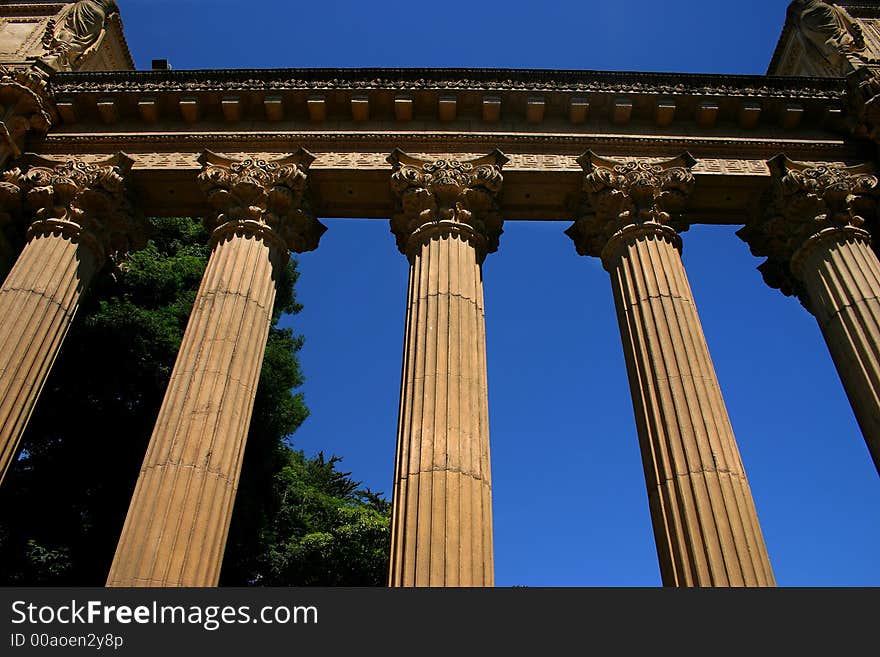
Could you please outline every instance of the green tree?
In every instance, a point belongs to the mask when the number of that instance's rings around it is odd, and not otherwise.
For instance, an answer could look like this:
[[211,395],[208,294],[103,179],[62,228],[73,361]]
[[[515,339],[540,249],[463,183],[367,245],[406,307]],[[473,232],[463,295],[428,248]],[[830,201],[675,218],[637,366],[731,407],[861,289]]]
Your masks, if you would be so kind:
[[248,578],[250,582],[266,585],[377,586],[386,584],[390,529],[390,505],[385,499],[369,490],[361,490],[359,483],[352,480],[350,474],[336,469],[341,460],[337,456],[326,460],[323,453],[312,459],[307,459],[301,451],[288,450],[285,454],[285,463],[272,480],[272,506],[262,538],[264,547],[258,551]]
[[[122,267],[104,270],[87,296],[42,394],[23,441],[24,448],[0,490],[0,583],[30,585],[103,585],[136,480],[209,254],[208,237],[198,220],[165,218],[152,220],[153,236],[147,247],[131,256]],[[366,514],[385,527],[385,533],[348,530],[353,540],[375,541],[359,548],[375,557],[377,564],[361,560],[360,570],[333,579],[340,584],[381,583],[372,574],[383,570],[387,555],[387,508],[360,493],[348,474],[335,471],[339,460],[309,459],[291,449],[289,437],[309,415],[301,393],[293,392],[304,382],[297,356],[303,338],[277,326],[281,315],[300,312],[293,289],[298,276],[294,260],[280,274],[272,327],[266,349],[223,571],[223,583],[235,585],[325,583],[336,553],[326,553],[326,560],[311,559],[319,574],[286,571],[293,580],[273,575],[277,543],[292,540],[280,518],[293,515],[281,484],[292,463],[317,464],[301,472],[324,472],[329,488],[310,479],[309,490],[328,497],[320,503],[338,505],[337,525],[324,523],[305,527],[306,533],[339,532],[353,524],[347,514]]]

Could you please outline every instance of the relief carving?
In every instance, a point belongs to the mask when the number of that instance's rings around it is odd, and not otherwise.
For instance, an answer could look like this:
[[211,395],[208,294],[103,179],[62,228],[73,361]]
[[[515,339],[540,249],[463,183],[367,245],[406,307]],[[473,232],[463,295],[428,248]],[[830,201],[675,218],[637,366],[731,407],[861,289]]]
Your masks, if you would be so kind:
[[391,178],[391,187],[397,201],[397,211],[391,219],[391,228],[401,252],[411,258],[425,240],[440,235],[454,234],[473,245],[481,262],[486,254],[495,252],[498,248],[503,222],[498,201],[503,182],[501,168],[509,159],[497,150],[484,157],[465,161],[446,159],[428,161],[415,158],[397,149],[387,159],[394,168]]
[[52,125],[52,117],[47,108],[52,107],[44,87],[26,72],[17,72],[0,69],[0,146],[2,154],[0,158],[0,166],[4,165],[6,158],[19,156],[26,135],[30,130],[44,135]]
[[679,219],[695,182],[692,169],[697,162],[687,153],[669,161],[653,163],[642,161],[619,162],[602,158],[589,151],[578,159],[585,173],[582,189],[584,202],[578,213],[578,219],[565,233],[574,241],[578,254],[599,257],[607,265],[622,237],[653,233],[664,235],[680,248],[681,241],[677,231],[686,229],[686,224]]
[[790,18],[797,29],[798,37],[806,52],[827,62],[840,77],[852,71],[855,66],[869,60],[865,54],[866,45],[861,25],[842,7],[830,0],[793,0],[788,10]]
[[865,218],[875,216],[878,179],[869,166],[841,167],[794,162],[782,154],[768,161],[773,179],[772,187],[767,198],[765,214],[752,220],[736,234],[748,244],[753,255],[768,258],[759,268],[767,284],[789,296],[796,295],[805,300],[799,282],[801,265],[810,249],[827,237],[836,238],[843,234],[871,240],[865,228]]
[[6,182],[19,186],[23,192],[26,203],[34,213],[34,220],[29,229],[30,236],[46,233],[62,233],[84,242],[93,251],[100,262],[109,257],[117,257],[143,246],[146,240],[146,223],[134,210],[127,187],[126,179],[133,162],[127,155],[121,153],[103,162],[92,164],[79,160],[55,161],[32,155],[27,158],[28,168]]
[[257,235],[282,249],[300,253],[316,249],[326,228],[314,218],[308,198],[307,171],[315,157],[302,148],[296,153],[282,159],[271,161],[251,157],[238,162],[206,150],[198,160],[203,169],[198,178],[198,183],[217,213],[208,217],[206,223],[213,232],[213,239],[217,241],[231,234]]
[[80,62],[88,60],[100,47],[106,35],[107,19],[114,13],[118,13],[119,9],[116,0],[79,0],[64,9],[57,19],[50,22],[44,38],[44,45],[47,51],[41,58],[44,63],[56,71],[75,70]]

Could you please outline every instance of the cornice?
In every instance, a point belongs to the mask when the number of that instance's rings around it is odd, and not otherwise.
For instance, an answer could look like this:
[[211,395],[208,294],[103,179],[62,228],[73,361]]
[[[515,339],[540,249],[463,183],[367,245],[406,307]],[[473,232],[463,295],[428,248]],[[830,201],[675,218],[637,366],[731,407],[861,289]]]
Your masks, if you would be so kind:
[[455,91],[501,91],[599,93],[647,93],[669,95],[734,96],[778,98],[810,98],[843,100],[846,93],[845,81],[832,78],[780,77],[598,71],[490,69],[242,69],[230,70],[91,72],[61,73],[52,79],[52,89],[57,94],[135,92],[133,93],[269,90],[412,90],[431,89]]
[[0,16],[42,15],[52,15],[57,13],[65,6],[64,2],[18,2],[14,4],[0,6]]

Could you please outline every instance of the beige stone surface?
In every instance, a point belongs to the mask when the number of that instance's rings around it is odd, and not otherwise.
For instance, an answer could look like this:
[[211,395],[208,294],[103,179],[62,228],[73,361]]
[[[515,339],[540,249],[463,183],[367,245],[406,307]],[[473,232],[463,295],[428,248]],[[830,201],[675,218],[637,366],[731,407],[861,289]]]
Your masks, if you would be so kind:
[[582,255],[599,255],[610,274],[629,379],[662,578],[665,586],[773,586],[775,582],[751,493],[680,254],[681,239],[672,227],[693,184],[689,156],[651,166],[613,162],[588,154],[583,159],[587,203],[580,218],[568,232]]
[[59,230],[39,235],[29,242],[0,289],[0,481],[4,477],[17,452],[19,442],[45,381],[79,305],[80,296],[90,283],[99,263],[90,249],[83,246],[75,234],[66,234]]
[[132,164],[123,155],[97,165],[86,165],[80,162],[57,163],[34,157],[23,175],[20,169],[6,174],[3,189],[18,187],[25,191],[31,211],[35,213],[27,244],[0,289],[0,481],[4,477],[17,451],[21,437],[79,305],[81,295],[108,254],[118,247],[125,249],[133,244],[140,227],[128,208],[123,176]]
[[880,264],[866,228],[866,217],[876,216],[876,193],[880,188],[873,166],[821,167],[793,161],[781,154],[768,163],[774,178],[770,200],[762,214],[755,217],[738,234],[749,244],[754,255],[768,257],[760,268],[767,283],[788,295],[796,295],[817,320],[875,464],[880,473]]
[[[4,170],[11,160],[20,156],[28,136],[36,134],[45,134],[51,126],[53,117],[52,103],[46,90],[44,81],[36,78],[30,70],[16,71],[8,71],[0,67],[0,171]],[[92,160],[100,162],[112,157],[113,153]],[[61,157],[61,161],[72,159]]]
[[633,236],[622,244],[620,253],[611,261],[610,273],[630,381],[663,583],[676,586],[771,586],[774,580],[754,503],[682,262],[675,237],[657,233]]
[[494,568],[485,322],[481,264],[488,250],[494,252],[502,224],[494,202],[501,185],[500,165],[504,157],[497,153],[470,163],[453,160],[422,162],[398,153],[391,158],[396,170],[391,182],[400,200],[400,213],[391,221],[400,247],[410,260],[410,272],[393,502],[390,586],[493,586]]
[[286,255],[253,235],[232,235],[216,245],[203,279],[141,471],[108,580],[108,586],[215,586],[218,580],[265,344],[268,335],[275,292],[273,271]]
[[801,268],[801,275],[806,292],[859,424],[878,472],[880,472],[880,263],[867,235],[854,232],[838,233],[810,252]]
[[202,159],[201,186],[219,212],[212,222],[214,244],[133,496],[108,579],[107,586],[170,587],[217,586],[275,298],[278,271],[287,261],[289,250],[303,251],[316,248],[324,228],[310,216],[305,196],[306,174],[312,156],[303,152],[280,161],[232,161],[207,152]]
[[80,0],[64,2],[25,2],[4,2],[0,9],[0,64],[18,65],[25,64],[32,65],[35,59],[56,70],[79,70],[100,71],[133,69],[134,65],[125,38],[116,0]]

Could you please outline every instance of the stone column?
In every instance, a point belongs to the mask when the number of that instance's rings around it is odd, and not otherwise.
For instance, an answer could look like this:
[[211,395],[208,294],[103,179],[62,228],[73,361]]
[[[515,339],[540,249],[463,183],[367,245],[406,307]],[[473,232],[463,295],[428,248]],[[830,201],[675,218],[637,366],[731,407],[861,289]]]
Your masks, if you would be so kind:
[[482,264],[486,254],[497,250],[502,224],[496,198],[502,187],[501,167],[508,159],[498,151],[472,161],[441,160],[425,161],[395,151],[388,160],[394,167],[392,185],[400,210],[391,221],[399,249],[410,261],[410,272],[393,502],[390,586],[494,586],[491,484]]
[[774,180],[769,203],[763,216],[755,218],[737,234],[750,245],[753,255],[768,258],[759,268],[768,284],[788,295],[796,295],[817,320],[850,401],[876,467],[880,473],[880,262],[871,245],[871,238],[864,226],[866,217],[875,217],[878,180],[869,166],[847,167],[818,166],[791,161],[782,154],[768,162]]
[[109,254],[129,251],[134,237],[142,237],[141,224],[134,216],[126,194],[124,177],[131,167],[133,161],[121,154],[95,165],[75,160],[62,163],[31,156],[32,166],[22,175],[10,171],[1,187],[8,199],[16,186],[25,193],[28,205],[35,211],[35,220],[29,228],[26,246],[0,289],[0,480],[5,475],[17,451],[20,440],[38,397],[78,308],[80,297]]
[[689,169],[695,164],[689,154],[661,164],[612,162],[587,153],[579,161],[585,169],[585,204],[576,223],[567,231],[581,255],[599,256],[610,274],[631,390],[662,579],[665,586],[773,586],[775,582],[747,479],[680,255],[681,240],[673,225],[695,181]]
[[271,321],[278,274],[289,258],[289,251],[303,252],[315,249],[325,228],[311,216],[306,196],[307,170],[314,157],[302,150],[288,158],[270,162],[254,159],[237,162],[209,153],[202,154],[199,182],[218,212],[208,219],[212,232],[213,249],[198,293],[135,490],[108,579],[107,586],[202,587],[218,583],[260,371]]

